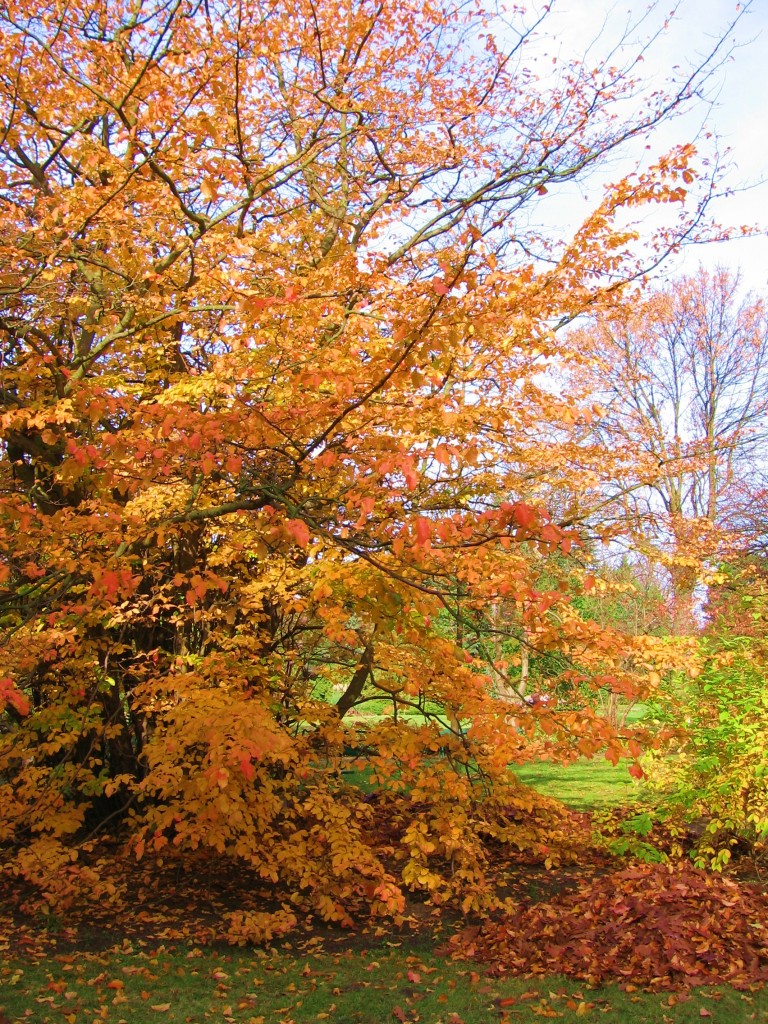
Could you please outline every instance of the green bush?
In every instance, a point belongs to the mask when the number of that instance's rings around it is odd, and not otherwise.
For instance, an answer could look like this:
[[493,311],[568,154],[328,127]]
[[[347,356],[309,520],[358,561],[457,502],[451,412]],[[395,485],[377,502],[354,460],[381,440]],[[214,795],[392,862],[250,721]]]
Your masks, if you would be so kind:
[[671,748],[648,764],[649,783],[662,793],[662,806],[688,822],[695,864],[722,869],[737,849],[758,858],[765,854],[768,831],[768,653],[763,640],[752,637],[721,637],[701,640],[701,672],[694,680],[674,679],[654,712],[673,727],[682,727],[683,734]]

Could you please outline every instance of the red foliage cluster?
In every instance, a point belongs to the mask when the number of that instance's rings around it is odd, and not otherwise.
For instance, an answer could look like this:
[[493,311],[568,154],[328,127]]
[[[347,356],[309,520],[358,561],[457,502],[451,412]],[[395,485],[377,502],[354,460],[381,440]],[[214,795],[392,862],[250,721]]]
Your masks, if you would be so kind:
[[549,902],[530,905],[499,921],[488,922],[474,937],[464,932],[453,941],[456,950],[491,964],[493,973],[533,974],[564,973],[594,984],[612,981],[663,989],[724,982],[741,989],[768,980],[768,895],[742,883],[689,867],[637,866],[589,880],[575,891],[560,894]]

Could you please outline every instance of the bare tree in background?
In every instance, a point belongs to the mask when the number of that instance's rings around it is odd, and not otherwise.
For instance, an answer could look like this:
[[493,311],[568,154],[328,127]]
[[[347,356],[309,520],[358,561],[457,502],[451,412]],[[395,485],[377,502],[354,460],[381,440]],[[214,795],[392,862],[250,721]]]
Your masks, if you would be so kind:
[[721,552],[724,535],[746,521],[743,510],[749,504],[750,481],[757,478],[768,427],[768,315],[763,300],[741,291],[739,275],[721,267],[679,279],[579,331],[574,341],[598,360],[588,371],[591,396],[602,403],[605,411],[594,431],[612,453],[607,484],[611,501],[641,545],[657,547],[671,574],[676,630],[690,629],[699,558]]

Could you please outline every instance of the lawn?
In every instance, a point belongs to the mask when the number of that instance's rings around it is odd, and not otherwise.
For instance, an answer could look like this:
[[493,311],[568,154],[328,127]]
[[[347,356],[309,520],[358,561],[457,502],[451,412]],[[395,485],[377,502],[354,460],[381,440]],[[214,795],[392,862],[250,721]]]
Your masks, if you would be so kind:
[[579,811],[594,810],[614,806],[631,804],[638,799],[640,785],[629,775],[627,762],[621,761],[615,766],[603,758],[598,757],[593,760],[583,759],[566,766],[545,762],[536,762],[514,767],[514,771],[521,781],[531,786],[543,794],[560,800],[567,806]]
[[8,1021],[48,1024],[198,1024],[211,1020],[225,1024],[285,1024],[327,1020],[333,1024],[376,1024],[380,1022],[432,1024],[532,1024],[546,1017],[566,1022],[590,1019],[611,1024],[714,1022],[768,1021],[768,994],[761,992],[738,993],[730,989],[695,989],[689,994],[624,992],[611,985],[595,991],[572,980],[556,977],[500,980],[489,978],[470,965],[436,956],[423,939],[411,944],[404,938],[344,952],[312,952],[312,943],[271,953],[190,948],[132,948],[96,953],[60,954],[37,964],[14,956],[0,967],[0,1005]]

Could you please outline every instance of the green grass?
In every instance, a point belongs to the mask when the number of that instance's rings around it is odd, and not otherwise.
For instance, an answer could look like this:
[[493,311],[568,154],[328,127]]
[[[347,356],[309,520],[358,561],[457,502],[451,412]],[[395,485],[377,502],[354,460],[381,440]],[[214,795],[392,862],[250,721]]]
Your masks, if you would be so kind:
[[591,1019],[609,1024],[702,1024],[702,1009],[712,1022],[768,1021],[768,993],[738,993],[727,988],[694,990],[685,1002],[667,994],[626,993],[611,985],[597,990],[560,977],[495,980],[483,976],[470,965],[437,958],[423,943],[417,953],[395,942],[356,952],[314,955],[299,949],[268,954],[251,951],[220,952],[196,949],[174,951],[138,949],[54,957],[40,963],[11,959],[0,966],[0,1006],[10,1021],[40,1024],[197,1024],[212,1020],[224,1024],[277,1024],[329,1021],[333,1024],[374,1024],[412,1021],[421,1024],[486,1024],[490,1022],[532,1024],[547,1016],[567,1023]]
[[[514,772],[520,780],[543,794],[560,800],[567,806],[580,811],[598,810],[623,805],[631,805],[638,800],[640,786],[628,773],[628,762],[622,760],[615,766],[599,756],[592,760],[582,759],[566,766],[544,761],[512,766]],[[373,792],[377,787],[371,780],[371,768],[357,769],[344,769],[344,781],[366,792]]]
[[626,724],[629,725],[634,724],[644,718],[648,711],[647,705],[644,703],[635,703],[630,709],[626,717]]
[[633,803],[638,798],[639,786],[629,775],[627,762],[621,761],[615,766],[605,759],[599,757],[592,760],[582,759],[572,764],[564,766],[548,762],[537,762],[514,767],[515,774],[524,782],[545,795],[557,798],[571,808],[583,811]]

